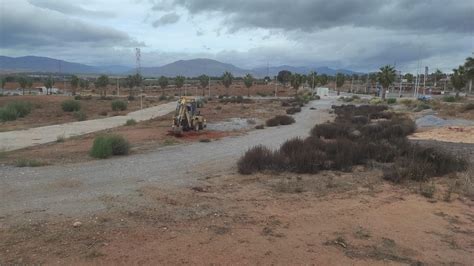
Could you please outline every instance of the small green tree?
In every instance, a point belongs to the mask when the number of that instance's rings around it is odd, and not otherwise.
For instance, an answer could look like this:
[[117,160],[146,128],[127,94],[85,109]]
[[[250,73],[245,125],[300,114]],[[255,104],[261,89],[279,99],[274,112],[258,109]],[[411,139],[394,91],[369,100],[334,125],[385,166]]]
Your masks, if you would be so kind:
[[343,86],[345,82],[345,75],[342,73],[337,73],[336,76],[336,89],[338,92],[339,95],[339,88]]
[[0,78],[0,84],[2,91],[2,95],[4,92],[4,88],[6,84],[6,78]]
[[385,99],[385,93],[386,91],[395,80],[396,76],[396,71],[394,67],[389,65],[388,65],[381,67],[379,72],[378,75],[378,80],[382,87],[382,99]]
[[162,76],[158,79],[158,83],[162,90],[162,95],[166,94],[165,93],[165,90],[167,87],[169,83],[169,81],[167,77],[163,76]]
[[209,76],[202,74],[204,75],[202,75],[198,77],[200,88],[201,86],[202,92],[202,96],[205,96],[205,90],[206,88],[209,84]]
[[451,77],[451,82],[455,90],[459,93],[466,85],[466,79],[465,70],[464,66],[460,66],[456,69],[453,69],[453,73]]
[[21,76],[18,78],[18,82],[20,86],[20,87],[22,90],[22,95],[25,95],[25,89],[27,85],[28,81],[26,77],[25,76]]
[[281,72],[280,70],[277,76],[277,79],[279,82],[285,86],[291,81],[292,73],[290,71],[286,70],[282,70]]
[[55,83],[55,81],[52,77],[51,75],[47,77],[44,82],[44,86],[46,89],[46,93],[47,95],[52,94],[52,91],[51,91]]
[[233,76],[230,72],[226,71],[225,71],[222,76],[222,82],[226,89],[226,94],[229,95],[229,89],[233,81]]
[[31,90],[33,86],[33,79],[29,78],[28,77],[27,82],[26,86],[27,86],[29,90],[29,94],[31,94]]
[[254,79],[252,75],[248,73],[243,79],[244,83],[245,87],[246,85],[247,91],[247,96],[250,97],[250,89],[253,85]]
[[72,91],[72,95],[76,95],[76,91],[78,86],[79,86],[79,80],[80,82],[79,78],[75,75],[74,74],[71,78],[70,84],[71,84]]
[[95,87],[101,89],[101,96],[106,97],[107,93],[107,87],[109,83],[109,79],[107,75],[102,75],[96,80],[95,85]]
[[295,97],[297,96],[298,92],[298,90],[303,82],[304,81],[303,76],[297,73],[293,74],[292,73],[291,80],[291,85],[295,91]]
[[89,80],[85,79],[81,79],[79,83],[79,85],[82,91],[83,90],[87,90],[89,87]]
[[182,88],[184,85],[186,77],[182,76],[178,75],[180,76],[176,76],[175,80],[175,84],[179,91],[179,94],[182,95]]

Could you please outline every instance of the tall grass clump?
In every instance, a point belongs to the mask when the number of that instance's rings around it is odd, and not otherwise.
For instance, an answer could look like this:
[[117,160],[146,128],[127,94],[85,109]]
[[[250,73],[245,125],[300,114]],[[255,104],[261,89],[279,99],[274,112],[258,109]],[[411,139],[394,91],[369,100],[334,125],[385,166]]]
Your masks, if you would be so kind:
[[66,100],[62,102],[61,106],[63,111],[66,112],[75,112],[80,111],[81,107],[81,105],[79,101],[70,99],[72,100]]
[[113,155],[126,155],[129,153],[130,145],[128,141],[123,137],[119,135],[103,135],[97,136],[94,140],[93,145],[90,151],[90,155],[95,158],[104,159],[109,157]]
[[124,111],[126,110],[128,106],[127,102],[120,100],[113,100],[111,103],[112,110],[115,111]]
[[18,118],[24,117],[29,114],[32,110],[33,109],[33,105],[29,102],[23,101],[16,101],[9,103],[0,109],[0,121],[4,122],[7,121],[13,121],[17,119]]

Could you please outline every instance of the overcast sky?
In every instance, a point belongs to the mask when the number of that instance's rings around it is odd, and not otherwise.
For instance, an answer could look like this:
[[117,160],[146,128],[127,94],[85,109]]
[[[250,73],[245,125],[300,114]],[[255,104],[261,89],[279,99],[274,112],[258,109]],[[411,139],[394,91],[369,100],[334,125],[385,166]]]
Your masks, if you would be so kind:
[[135,65],[134,47],[142,48],[142,66],[158,66],[181,59],[210,58],[248,68],[270,65],[325,66],[363,71],[372,71],[385,64],[394,64],[404,71],[415,71],[418,63],[447,71],[460,64],[474,51],[474,0],[291,0],[78,0],[0,0],[0,27],[1,31],[0,54],[8,56],[38,55],[94,65],[126,65],[131,66]]

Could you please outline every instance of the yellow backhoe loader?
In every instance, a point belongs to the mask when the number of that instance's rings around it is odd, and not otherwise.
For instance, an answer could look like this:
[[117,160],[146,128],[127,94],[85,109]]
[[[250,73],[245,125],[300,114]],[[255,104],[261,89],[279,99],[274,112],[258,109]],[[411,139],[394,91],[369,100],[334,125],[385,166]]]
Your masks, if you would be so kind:
[[184,131],[188,131],[193,130],[198,131],[203,129],[207,126],[206,123],[206,119],[202,116],[198,110],[198,100],[194,97],[182,97],[178,100],[175,114],[173,120],[172,130],[175,135],[180,135]]

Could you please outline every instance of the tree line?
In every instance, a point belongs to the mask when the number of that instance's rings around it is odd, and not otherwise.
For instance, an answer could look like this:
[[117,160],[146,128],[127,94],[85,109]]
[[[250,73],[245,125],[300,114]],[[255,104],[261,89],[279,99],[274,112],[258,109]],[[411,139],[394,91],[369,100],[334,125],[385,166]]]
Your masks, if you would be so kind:
[[[330,81],[335,83],[335,88],[338,92],[347,80],[358,81],[374,86],[378,83],[382,88],[381,98],[385,98],[385,91],[394,83],[397,78],[397,72],[394,67],[390,65],[382,66],[376,73],[346,75],[342,73],[338,73],[333,76],[325,74],[319,74],[314,71],[306,75],[297,73],[293,73],[287,70],[280,71],[274,79],[285,87],[289,85],[294,89],[296,95],[299,88],[305,84],[311,88],[327,85]],[[468,57],[464,64],[453,70],[452,75],[445,74],[438,69],[427,77],[427,80],[434,81],[435,87],[438,81],[450,79],[450,85],[457,91],[460,91],[468,86],[470,94],[472,91],[472,81],[474,78],[474,58]],[[134,74],[118,80],[121,87],[126,87],[130,96],[133,96],[136,91],[144,85],[144,78],[139,74]],[[183,76],[178,76],[170,78],[161,75],[156,82],[161,89],[163,94],[171,80],[182,95],[182,89],[186,82],[187,78]],[[17,77],[5,77],[0,79],[0,84],[3,91],[6,82],[17,81],[24,94],[27,88],[31,91],[33,84],[33,79],[22,75]],[[88,90],[90,86],[90,79],[84,78],[80,78],[75,75],[71,75],[70,82],[71,92],[74,96],[79,88],[82,90]],[[93,81],[95,88],[99,90],[101,96],[107,96],[107,86],[115,82],[106,75],[101,75]],[[226,71],[218,78],[224,86],[228,96],[230,87],[236,78],[230,72]],[[202,95],[205,96],[205,90],[209,85],[209,81],[217,78],[204,75],[197,77],[198,85],[202,90]],[[55,84],[55,80],[51,75],[41,80],[44,86],[47,94],[52,94],[51,90]],[[242,79],[244,84],[247,89],[247,95],[250,96],[250,89],[254,84],[256,80],[251,74],[246,74]],[[410,85],[414,82],[415,76],[409,72],[402,76]],[[263,79],[264,83],[269,83],[272,79],[268,76]],[[424,79],[424,75],[419,75],[417,79]]]

